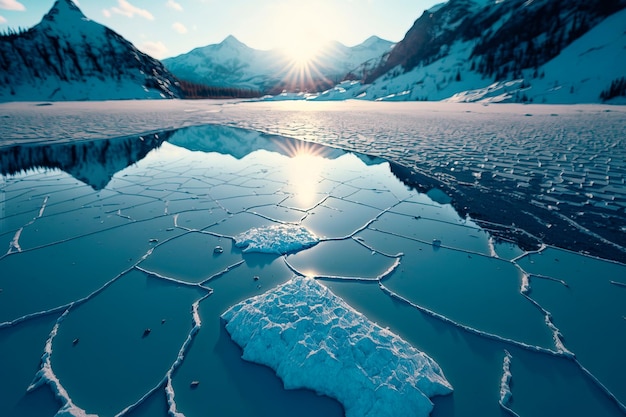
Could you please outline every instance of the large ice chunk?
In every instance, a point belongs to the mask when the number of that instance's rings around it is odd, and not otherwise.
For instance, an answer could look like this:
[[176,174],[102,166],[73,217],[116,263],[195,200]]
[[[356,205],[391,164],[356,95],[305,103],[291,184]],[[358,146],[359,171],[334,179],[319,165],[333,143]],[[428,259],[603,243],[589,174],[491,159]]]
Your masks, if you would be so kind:
[[243,359],[272,367],[283,381],[286,389],[307,388],[336,399],[342,403],[347,417],[428,416],[434,407],[429,397],[450,393],[452,389],[437,363],[424,353],[419,351],[398,336],[370,321],[313,278],[295,277],[284,284],[264,294],[251,298],[231,307],[222,315],[232,339],[243,348]]
[[319,239],[311,232],[304,227],[298,225],[284,224],[278,224],[265,227],[253,228],[234,237],[236,247],[242,247],[244,252],[259,252],[281,254],[292,253],[313,246],[319,242]]

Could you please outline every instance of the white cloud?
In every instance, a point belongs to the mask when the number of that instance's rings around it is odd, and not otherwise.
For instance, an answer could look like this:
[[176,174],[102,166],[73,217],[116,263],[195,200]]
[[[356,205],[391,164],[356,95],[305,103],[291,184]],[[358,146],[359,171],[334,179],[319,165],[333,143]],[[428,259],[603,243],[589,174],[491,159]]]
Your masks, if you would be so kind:
[[119,14],[127,17],[132,18],[136,15],[144,18],[148,20],[154,20],[154,17],[148,10],[139,8],[133,5],[126,0],[118,0],[118,7],[113,7],[110,9],[105,9],[103,12],[106,17],[109,17],[113,13]]
[[183,24],[179,22],[175,22],[172,26],[173,29],[177,32],[181,34],[186,34],[188,31],[187,27]]
[[166,6],[174,10],[179,11],[183,11],[183,9],[181,5],[174,0],[168,0],[166,4]]
[[160,59],[165,57],[168,51],[168,49],[163,42],[159,41],[146,41],[140,45],[139,49],[151,56],[155,58]]
[[109,10],[105,9],[102,10],[103,15],[107,18],[110,18],[111,16],[111,12]]
[[7,23],[7,19],[0,15],[0,24],[2,24]]
[[26,10],[25,6],[18,1],[16,0],[0,0],[0,9],[10,10],[15,11],[24,11]]

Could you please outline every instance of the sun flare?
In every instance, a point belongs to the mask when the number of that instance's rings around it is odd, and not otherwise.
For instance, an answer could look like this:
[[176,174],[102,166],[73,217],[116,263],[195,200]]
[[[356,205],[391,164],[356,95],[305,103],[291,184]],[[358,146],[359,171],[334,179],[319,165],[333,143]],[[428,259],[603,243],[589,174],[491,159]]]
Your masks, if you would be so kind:
[[325,5],[314,2],[294,1],[283,3],[276,16],[275,32],[280,33],[280,44],[287,60],[299,65],[311,65],[319,57],[329,40],[327,25],[329,17],[335,14]]
[[283,50],[287,59],[297,65],[304,66],[314,64],[321,54],[327,41],[316,33],[312,31],[309,32],[300,28],[298,32],[292,32],[290,38],[286,40]]

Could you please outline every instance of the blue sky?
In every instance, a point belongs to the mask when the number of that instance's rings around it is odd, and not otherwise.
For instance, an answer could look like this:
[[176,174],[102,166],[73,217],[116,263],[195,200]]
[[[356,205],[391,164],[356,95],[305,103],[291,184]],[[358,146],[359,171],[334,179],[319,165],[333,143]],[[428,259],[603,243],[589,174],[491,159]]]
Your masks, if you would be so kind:
[[[305,41],[329,39],[337,40],[349,46],[358,44],[373,34],[392,41],[399,41],[417,18],[427,9],[441,1],[435,0],[75,0],[86,16],[115,30],[142,50],[158,58],[164,58],[187,52],[196,47],[220,42],[231,34],[249,46],[259,49],[271,49]],[[0,0],[0,30],[19,27],[26,28],[38,23],[42,17],[54,4],[54,0]]]

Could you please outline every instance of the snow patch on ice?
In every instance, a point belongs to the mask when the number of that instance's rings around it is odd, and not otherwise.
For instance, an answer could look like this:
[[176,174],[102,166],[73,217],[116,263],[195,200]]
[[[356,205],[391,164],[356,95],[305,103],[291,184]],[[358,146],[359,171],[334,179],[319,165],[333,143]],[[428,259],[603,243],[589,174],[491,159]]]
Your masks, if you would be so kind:
[[306,277],[295,277],[286,283],[264,294],[251,298],[231,307],[222,315],[232,339],[243,348],[243,359],[271,367],[283,381],[286,389],[307,388],[336,399],[342,403],[347,417],[428,416],[434,407],[429,397],[451,393],[452,388],[437,363],[424,353],[416,349],[398,336],[370,321],[314,279]]
[[258,252],[280,254],[293,253],[317,244],[319,240],[314,234],[302,226],[286,224],[282,224],[263,227],[253,228],[234,237],[236,247],[243,248],[243,252]]

